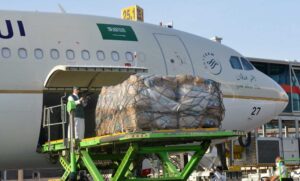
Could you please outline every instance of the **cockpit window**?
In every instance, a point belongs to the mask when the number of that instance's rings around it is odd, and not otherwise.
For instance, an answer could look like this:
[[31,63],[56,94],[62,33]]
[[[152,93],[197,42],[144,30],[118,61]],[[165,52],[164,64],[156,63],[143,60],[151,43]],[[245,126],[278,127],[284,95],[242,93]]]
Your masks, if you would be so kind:
[[233,69],[241,69],[242,71],[242,66],[240,61],[238,57],[232,56],[231,55],[230,62],[230,63]]
[[252,65],[251,66],[251,62],[250,64],[249,61],[242,57],[241,56],[241,60],[244,70],[253,70],[254,69]]

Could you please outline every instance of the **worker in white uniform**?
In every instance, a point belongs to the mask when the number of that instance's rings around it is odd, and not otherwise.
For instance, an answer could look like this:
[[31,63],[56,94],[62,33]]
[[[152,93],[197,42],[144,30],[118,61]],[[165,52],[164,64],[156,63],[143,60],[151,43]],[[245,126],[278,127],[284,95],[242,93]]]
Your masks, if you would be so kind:
[[[68,97],[68,101],[74,101],[76,105],[76,109],[74,111],[74,135],[75,139],[79,139],[80,140],[84,138],[85,126],[84,113],[83,104],[84,106],[84,101],[82,97],[80,99],[78,95],[80,91],[78,87],[73,87],[73,94]],[[68,130],[68,136],[70,139],[70,125],[69,123]]]
[[276,180],[285,181],[291,181],[294,179],[290,178],[288,170],[284,163],[283,159],[281,158],[283,157],[278,156],[277,158],[276,156],[275,162],[276,166],[276,170],[274,174],[275,175],[270,178],[270,181],[278,181]]

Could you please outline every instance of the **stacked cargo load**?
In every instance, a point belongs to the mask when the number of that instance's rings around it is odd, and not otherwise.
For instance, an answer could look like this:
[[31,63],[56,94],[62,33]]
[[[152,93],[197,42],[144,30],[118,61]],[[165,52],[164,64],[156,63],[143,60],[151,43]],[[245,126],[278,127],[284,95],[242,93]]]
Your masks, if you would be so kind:
[[197,128],[218,128],[224,116],[224,108],[222,100],[222,95],[219,84],[211,80],[206,80],[199,77],[186,75],[170,76],[146,76],[132,75],[122,83],[115,86],[103,87],[100,93],[96,109],[96,131],[98,136],[123,132],[129,132],[148,131],[166,129]]

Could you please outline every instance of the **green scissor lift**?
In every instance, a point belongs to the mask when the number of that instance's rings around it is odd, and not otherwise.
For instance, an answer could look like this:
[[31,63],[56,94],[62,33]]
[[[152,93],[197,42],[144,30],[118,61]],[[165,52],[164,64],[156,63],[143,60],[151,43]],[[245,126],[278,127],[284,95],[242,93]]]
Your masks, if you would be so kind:
[[[115,181],[122,181],[126,180],[138,181],[155,180],[160,181],[165,180],[180,181],[187,180],[190,175],[196,167],[208,148],[212,140],[233,137],[242,135],[244,133],[237,131],[223,131],[214,129],[190,130],[166,130],[147,132],[123,133],[98,137],[89,138],[78,141],[73,141],[75,144],[75,148],[72,154],[70,150],[62,140],[48,142],[43,145],[42,152],[45,153],[55,154],[59,156],[59,161],[65,171],[60,180],[67,180],[71,174],[76,174],[80,170],[87,170],[95,181],[105,181],[104,177],[101,172],[102,171],[98,163],[102,161],[107,161],[112,162],[113,174],[110,180]],[[155,178],[137,177],[134,171],[137,164],[141,162],[141,158],[146,155],[151,155],[156,154],[162,163],[162,174]],[[172,153],[183,153],[186,152],[195,152],[183,169],[179,170],[170,159],[169,154]]]

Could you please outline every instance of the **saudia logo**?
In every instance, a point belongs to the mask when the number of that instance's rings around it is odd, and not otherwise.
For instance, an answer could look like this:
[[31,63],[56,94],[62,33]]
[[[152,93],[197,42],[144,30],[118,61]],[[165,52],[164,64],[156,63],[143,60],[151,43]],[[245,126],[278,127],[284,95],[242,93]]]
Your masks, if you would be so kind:
[[115,40],[132,41],[138,41],[134,31],[131,26],[120,25],[112,24],[103,24],[99,23],[98,25],[97,23],[98,28],[100,31],[103,39],[106,40]]
[[[0,39],[9,39],[13,37],[14,36],[14,32],[11,21],[9,20],[5,20],[6,26],[6,30],[0,29]],[[18,28],[18,29],[20,36],[26,36],[24,27],[23,22],[18,20],[17,22]]]
[[207,53],[203,54],[202,59],[205,69],[208,69],[212,74],[217,75],[221,73],[222,71],[222,67],[220,61],[216,60],[214,56],[214,53],[209,52],[205,52]]

